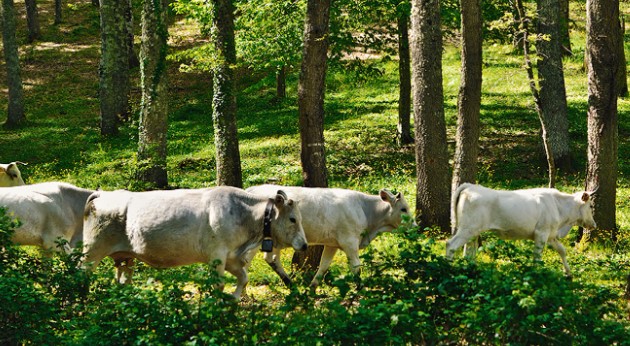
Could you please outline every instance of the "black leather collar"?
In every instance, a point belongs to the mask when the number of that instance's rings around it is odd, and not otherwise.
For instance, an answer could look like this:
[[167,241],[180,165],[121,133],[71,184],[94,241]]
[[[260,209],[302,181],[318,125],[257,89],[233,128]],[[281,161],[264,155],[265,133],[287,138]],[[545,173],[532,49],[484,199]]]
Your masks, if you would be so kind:
[[262,252],[271,252],[273,247],[273,241],[271,235],[271,221],[274,216],[274,208],[273,210],[274,200],[270,198],[265,208],[263,228],[263,233]]

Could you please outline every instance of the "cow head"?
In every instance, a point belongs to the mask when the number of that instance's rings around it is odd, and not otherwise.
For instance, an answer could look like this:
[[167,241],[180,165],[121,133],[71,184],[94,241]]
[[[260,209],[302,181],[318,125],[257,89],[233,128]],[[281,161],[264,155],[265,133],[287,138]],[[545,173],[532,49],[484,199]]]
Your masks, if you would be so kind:
[[21,176],[21,173],[18,168],[17,164],[22,162],[12,162],[8,164],[0,164],[0,187],[20,186],[25,184]]
[[577,222],[579,226],[583,227],[587,229],[596,229],[597,227],[596,223],[593,216],[593,201],[592,197],[595,191],[591,192],[580,192],[573,195],[579,207],[579,213]]
[[298,206],[298,202],[287,198],[287,195],[280,189],[274,199],[274,205],[276,209],[275,218],[271,224],[272,236],[276,247],[281,248],[290,246],[297,250],[306,250],[307,246],[307,240],[302,225],[302,218]]
[[403,215],[406,215],[411,221],[411,226],[415,227],[416,225],[412,215],[411,215],[409,206],[404,197],[400,192],[395,195],[386,189],[382,189],[379,193],[382,200],[390,205],[390,209],[388,210],[387,221],[388,225],[394,228],[398,228],[403,221]]

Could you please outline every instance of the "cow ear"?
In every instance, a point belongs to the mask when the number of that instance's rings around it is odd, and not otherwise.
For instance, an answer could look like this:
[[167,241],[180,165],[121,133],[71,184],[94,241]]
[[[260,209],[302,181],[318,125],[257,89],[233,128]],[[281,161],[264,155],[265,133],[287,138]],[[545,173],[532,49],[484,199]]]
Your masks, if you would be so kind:
[[393,197],[391,193],[388,191],[384,189],[381,189],[379,193],[381,199],[386,202],[391,203],[392,197]]
[[581,199],[583,202],[587,202],[590,198],[590,194],[586,192],[585,191],[582,195]]
[[17,169],[17,165],[15,162],[11,162],[13,163],[8,164],[6,171],[7,174],[13,178],[17,178],[20,174],[20,172],[18,168]]

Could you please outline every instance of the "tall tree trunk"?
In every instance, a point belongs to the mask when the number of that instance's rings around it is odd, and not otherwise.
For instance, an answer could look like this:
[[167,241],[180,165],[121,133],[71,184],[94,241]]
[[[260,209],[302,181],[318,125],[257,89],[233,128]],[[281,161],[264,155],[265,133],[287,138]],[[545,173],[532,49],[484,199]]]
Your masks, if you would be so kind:
[[461,55],[462,59],[461,80],[458,98],[458,112],[455,155],[453,172],[452,191],[463,183],[468,182],[472,183],[476,182],[478,151],[482,79],[482,20],[480,0],[460,0],[461,16],[462,46]]
[[420,227],[438,227],[444,232],[450,232],[449,221],[449,207],[450,195],[448,157],[443,102],[442,58],[442,41],[439,0],[412,0],[411,27],[411,51],[413,87],[412,86],[415,127],[417,181],[416,215],[420,215]]
[[40,25],[38,15],[37,5],[36,0],[25,0],[26,14],[27,23],[28,31],[28,41],[32,42],[40,38]]
[[[327,187],[327,174],[324,141],[324,109],[325,81],[327,65],[328,39],[330,7],[330,0],[308,0],[305,22],[303,56],[298,88],[299,123],[301,139],[301,161],[303,173],[304,185],[308,187]],[[306,269],[316,268],[321,258],[323,247],[319,246],[311,246],[307,251],[294,253],[292,263]]]
[[[62,0],[55,0],[55,9],[54,24],[56,25],[61,24],[62,20]],[[92,0],[93,3],[96,2],[96,6],[98,6],[98,1],[100,0]]]
[[399,64],[399,91],[398,114],[397,141],[400,146],[414,143],[414,139],[411,130],[410,120],[411,112],[411,67],[409,41],[409,14],[401,12],[397,16],[398,30]]
[[133,8],[131,0],[123,0],[128,4],[124,5],[126,10],[125,15],[127,31],[127,41],[128,39],[127,47],[129,51],[128,53],[129,61],[129,68],[133,68],[138,67],[140,63],[137,55],[134,49],[134,27],[133,12]]
[[216,153],[216,167],[217,185],[228,185],[242,188],[242,178],[236,116],[237,110],[235,81],[233,67],[236,63],[236,49],[234,35],[234,8],[232,0],[214,0],[214,14],[213,23],[215,30],[215,45],[220,61],[214,72],[213,93],[213,118]]
[[8,110],[7,119],[4,125],[6,127],[16,127],[22,125],[26,120],[24,109],[23,90],[20,65],[19,61],[18,44],[16,40],[16,12],[14,6],[13,0],[1,0],[0,5],[2,34],[4,55],[7,71],[8,103]]
[[[600,230],[616,230],[616,194],[618,147],[617,80],[619,52],[617,47],[619,26],[617,21],[610,18],[619,18],[619,0],[587,0],[587,23],[588,85],[588,147],[587,151],[588,159],[586,182],[587,189],[599,188],[598,192],[594,197],[594,218]],[[598,237],[597,232],[593,236]]]
[[518,14],[520,26],[520,35],[522,43],[525,66],[529,82],[530,89],[533,97],[536,110],[541,125],[543,145],[548,164],[549,186],[551,188],[555,187],[556,170],[548,133],[546,126],[546,121],[543,115],[539,92],[534,75],[533,68],[530,57],[529,52],[530,45],[529,40],[529,24],[531,19],[526,15],[522,0],[516,0],[515,4],[516,10]]
[[281,66],[283,67],[278,68],[276,75],[276,96],[278,99],[282,99],[286,98],[286,65]]
[[562,55],[567,56],[572,55],[572,51],[570,37],[570,15],[569,0],[559,0],[560,11],[559,24],[559,34],[561,45],[561,51]]
[[101,42],[101,56],[99,72],[100,81],[99,90],[100,99],[101,135],[114,135],[118,133],[118,127],[120,120],[126,118],[129,111],[128,104],[130,88],[128,27],[126,15],[129,10],[130,1],[108,0],[100,0]]
[[168,107],[167,73],[166,64],[168,29],[167,24],[167,12],[168,0],[157,0],[153,1],[145,0],[143,4],[142,21],[142,36],[140,61],[142,97],[139,132],[138,165],[135,177],[140,181],[153,187],[161,188],[166,187],[168,183],[166,166],[167,148],[167,131],[168,123],[167,119]]
[[536,44],[538,60],[538,71],[540,106],[548,141],[553,157],[555,168],[566,172],[571,170],[571,158],[568,119],[568,111],[562,60],[562,44],[560,40],[559,29],[560,7],[559,0],[538,0],[538,34],[549,38],[537,40]]
[[629,94],[627,79],[627,73],[625,51],[624,47],[625,25],[625,20],[622,14],[618,21],[619,28],[618,43],[617,45],[619,57],[618,61],[619,69],[617,77],[618,85],[618,95],[621,97],[627,97]]

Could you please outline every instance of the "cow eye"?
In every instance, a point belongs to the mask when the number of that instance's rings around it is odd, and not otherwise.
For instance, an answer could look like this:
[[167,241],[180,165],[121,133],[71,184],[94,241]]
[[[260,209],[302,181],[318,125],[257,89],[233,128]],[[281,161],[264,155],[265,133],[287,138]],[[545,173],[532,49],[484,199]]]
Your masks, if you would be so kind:
[[289,219],[292,223],[296,223],[296,219],[294,217],[290,217]]
[[401,212],[406,213],[407,213],[407,209],[406,208],[402,208],[401,211]]

